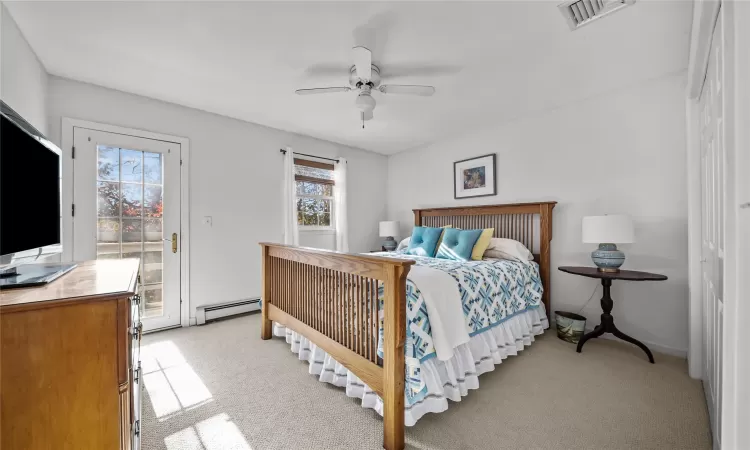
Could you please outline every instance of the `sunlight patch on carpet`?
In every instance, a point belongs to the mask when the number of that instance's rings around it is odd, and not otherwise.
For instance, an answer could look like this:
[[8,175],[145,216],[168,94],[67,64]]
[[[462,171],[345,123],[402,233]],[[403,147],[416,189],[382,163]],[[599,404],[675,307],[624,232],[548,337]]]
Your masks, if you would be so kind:
[[226,413],[222,413],[208,419],[201,421],[190,427],[184,429],[165,438],[165,443],[168,450],[252,450],[252,449],[236,425],[230,419]]
[[161,421],[181,412],[190,409],[203,405],[213,400],[212,394],[208,390],[203,382],[187,362],[175,344],[170,341],[163,341],[142,347],[141,360],[144,386],[148,392],[156,417]]

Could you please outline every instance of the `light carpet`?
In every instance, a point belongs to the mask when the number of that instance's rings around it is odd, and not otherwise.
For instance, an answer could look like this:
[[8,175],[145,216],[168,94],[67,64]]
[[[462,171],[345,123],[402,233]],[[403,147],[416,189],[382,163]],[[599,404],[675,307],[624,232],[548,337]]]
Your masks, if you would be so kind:
[[[657,353],[655,365],[649,364],[641,350],[624,343],[603,339],[588,341],[581,355],[576,353],[574,345],[558,340],[550,329],[531,346],[479,378],[480,387],[444,413],[427,415],[406,431],[407,448],[420,449],[709,449],[712,443],[701,382],[688,378],[686,360]],[[358,400],[346,397],[344,390],[321,382],[308,373],[308,363],[298,360],[283,339],[260,340],[260,316],[255,314],[200,326],[145,335],[142,344],[144,383],[142,430],[143,450],[382,449],[382,419],[374,411],[362,408]]]

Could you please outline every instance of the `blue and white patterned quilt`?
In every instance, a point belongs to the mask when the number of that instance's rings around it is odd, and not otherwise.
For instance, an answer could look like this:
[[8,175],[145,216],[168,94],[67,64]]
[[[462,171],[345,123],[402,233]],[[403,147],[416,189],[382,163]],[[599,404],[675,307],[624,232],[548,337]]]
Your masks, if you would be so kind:
[[[375,255],[414,260],[417,266],[425,266],[443,271],[452,276],[458,284],[465,320],[471,337],[490,329],[510,318],[531,309],[540,307],[543,289],[537,264],[505,260],[461,261],[416,256],[393,252],[382,252]],[[407,405],[411,405],[423,399],[427,392],[427,388],[421,376],[421,363],[437,355],[432,341],[431,328],[424,299],[418,287],[407,277],[406,289],[407,305],[407,326],[405,347],[406,365],[406,386],[405,390]],[[378,355],[383,358],[383,288],[382,283],[379,288],[380,309],[380,326],[378,348]]]

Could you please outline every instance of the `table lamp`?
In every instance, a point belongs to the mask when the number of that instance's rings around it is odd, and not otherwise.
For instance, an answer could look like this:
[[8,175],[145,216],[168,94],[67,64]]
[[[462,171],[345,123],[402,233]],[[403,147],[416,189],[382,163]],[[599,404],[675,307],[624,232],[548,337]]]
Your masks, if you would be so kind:
[[394,236],[397,236],[399,232],[399,225],[397,221],[381,221],[379,224],[379,233],[380,237],[386,237],[382,244],[383,248],[388,251],[394,251],[397,247],[397,243],[394,238]]
[[631,243],[635,242],[634,237],[633,224],[631,218],[626,215],[606,215],[602,216],[587,216],[582,219],[582,243],[599,243],[598,248],[591,253],[592,260],[600,272],[618,272],[620,266],[625,262],[625,254],[617,248],[617,244]]

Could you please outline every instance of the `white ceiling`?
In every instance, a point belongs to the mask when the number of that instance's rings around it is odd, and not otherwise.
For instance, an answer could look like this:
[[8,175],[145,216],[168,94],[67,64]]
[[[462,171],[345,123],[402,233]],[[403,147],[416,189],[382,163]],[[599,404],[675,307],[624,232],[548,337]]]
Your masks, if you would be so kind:
[[[554,0],[481,3],[399,3],[363,2],[292,3],[178,2],[138,3],[116,2],[5,2],[10,12],[49,73],[386,154],[390,154],[540,111],[643,80],[687,68],[692,2],[640,0],[634,5],[571,33]],[[352,45],[356,43],[369,46],[387,84],[432,84],[438,92],[430,98],[375,94],[378,105],[363,131],[354,106],[355,92],[303,97],[293,94],[296,88],[346,86]],[[395,69],[425,66],[440,69],[441,75],[400,76]],[[306,71],[317,64],[339,65],[342,73],[335,76],[312,76]]]

